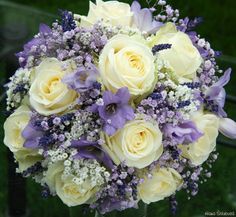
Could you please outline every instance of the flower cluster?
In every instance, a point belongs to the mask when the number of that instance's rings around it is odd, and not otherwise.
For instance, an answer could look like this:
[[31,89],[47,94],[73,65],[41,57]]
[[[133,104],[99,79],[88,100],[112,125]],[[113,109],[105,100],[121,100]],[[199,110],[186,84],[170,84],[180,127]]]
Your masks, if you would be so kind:
[[41,23],[38,34],[24,46],[23,51],[18,53],[20,67],[7,85],[7,110],[11,112],[4,125],[5,135],[4,142],[14,154],[16,161],[19,165],[17,171],[27,177],[31,177],[43,186],[42,196],[57,195],[67,206],[76,206],[85,204],[103,214],[115,210],[121,211],[130,208],[137,208],[140,200],[147,204],[169,198],[172,212],[176,212],[177,206],[175,195],[178,190],[185,189],[189,198],[196,195],[200,184],[211,177],[210,169],[217,158],[216,141],[219,131],[230,138],[236,139],[236,123],[227,117],[224,107],[226,93],[224,87],[230,80],[231,69],[226,70],[223,75],[216,62],[219,52],[213,50],[207,41],[194,32],[194,28],[201,22],[200,18],[191,19],[187,18],[179,19],[179,11],[174,9],[163,0],[147,1],[149,8],[144,8],[135,0],[131,6],[117,1],[105,2],[97,0],[96,4],[91,2],[88,16],[83,16],[67,11],[60,11],[61,19],[53,23],[51,27]]

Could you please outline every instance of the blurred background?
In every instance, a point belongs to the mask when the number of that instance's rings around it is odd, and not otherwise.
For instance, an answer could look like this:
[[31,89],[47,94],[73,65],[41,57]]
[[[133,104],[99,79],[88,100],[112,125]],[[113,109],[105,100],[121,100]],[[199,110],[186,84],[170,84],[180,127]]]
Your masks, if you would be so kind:
[[[3,141],[3,134],[2,125],[6,117],[4,110],[4,85],[7,81],[8,76],[13,73],[18,66],[14,53],[22,50],[23,44],[37,33],[39,24],[44,23],[49,24],[57,18],[58,9],[66,9],[79,14],[86,14],[88,10],[88,0],[6,0],[4,1],[0,0],[0,96],[0,140]],[[186,16],[193,17],[200,16],[204,18],[204,23],[196,29],[200,35],[210,41],[213,48],[223,52],[223,56],[217,60],[223,70],[230,66],[233,68],[233,73],[232,78],[229,84],[226,88],[230,95],[236,95],[236,29],[235,25],[236,21],[236,0],[175,0],[167,1],[175,8],[179,8],[181,18]],[[177,216],[182,217],[198,217],[205,216],[205,212],[215,212],[220,211],[230,212],[234,211],[236,216],[236,148],[233,147],[236,143],[235,141],[228,145],[217,144],[217,148],[220,154],[219,158],[213,167],[212,172],[212,178],[207,182],[200,186],[200,190],[198,195],[190,200],[187,199],[187,195],[183,192],[177,193],[179,205]],[[44,199],[41,197],[40,186],[31,180],[27,180],[26,194],[27,200],[27,209],[30,217],[64,217],[68,216],[68,208],[57,198]],[[0,150],[0,217],[6,216],[7,207],[9,206],[8,194],[7,187],[12,185],[11,180],[8,176],[12,176],[12,172],[8,173],[8,153],[6,148],[1,141]],[[155,217],[170,216],[168,199],[163,201],[149,206],[149,216]],[[226,110],[230,117],[236,120],[236,105],[229,100],[226,105]],[[12,203],[24,205],[24,198],[15,198]],[[24,189],[24,185],[20,179],[17,188]],[[132,0],[122,0],[131,4]],[[141,0],[141,4],[145,5],[145,0]]]

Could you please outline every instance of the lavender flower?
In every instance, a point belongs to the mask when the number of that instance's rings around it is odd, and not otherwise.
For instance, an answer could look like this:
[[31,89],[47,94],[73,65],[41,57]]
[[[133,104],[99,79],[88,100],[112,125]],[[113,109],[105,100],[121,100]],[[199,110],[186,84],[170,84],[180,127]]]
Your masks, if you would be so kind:
[[208,100],[213,102],[216,107],[215,112],[215,113],[221,117],[227,117],[227,115],[225,111],[223,109],[225,103],[226,93],[225,89],[223,87],[229,82],[231,73],[231,68],[227,69],[224,74],[219,80],[206,90],[205,95],[207,99]]
[[108,185],[101,189],[97,194],[97,196],[98,200],[93,204],[91,204],[91,208],[97,208],[100,213],[103,214],[110,212],[114,210],[118,210],[121,211],[130,208],[138,208],[137,186],[141,181],[137,176],[135,171],[134,168],[129,168],[122,163],[118,166],[115,166],[112,170],[111,177],[108,183]]
[[127,120],[128,121],[134,119],[134,112],[132,108],[128,103],[129,103],[130,95],[127,87],[125,87],[119,89],[116,94],[114,94],[110,91],[105,91],[103,95],[103,101],[101,105],[96,104],[91,108],[93,112],[98,112],[100,117],[104,122],[104,131],[109,135],[113,135],[116,131],[124,126]]
[[99,73],[97,69],[93,64],[88,64],[90,65],[86,67],[82,66],[77,69],[76,72],[68,74],[63,78],[63,82],[67,84],[69,87],[70,88],[75,90],[78,92],[83,92],[88,90],[94,87],[94,83],[96,82],[97,78],[97,77]]
[[61,17],[62,21],[61,22],[62,28],[64,32],[70,31],[76,28],[76,24],[74,20],[74,16],[73,16],[72,12],[66,11],[67,10],[63,11],[64,10],[60,11],[61,13]]
[[178,26],[178,30],[185,32],[189,32],[191,31],[203,22],[203,18],[201,17],[197,17],[192,20],[187,17],[185,18],[180,20],[180,25]]
[[172,45],[170,44],[158,44],[160,45],[155,45],[152,49],[153,54],[157,54],[156,53],[165,49],[170,49]]
[[137,2],[139,1],[134,1],[131,6],[131,9],[134,14],[134,22],[136,26],[137,26],[140,31],[144,31],[150,33],[155,33],[163,24],[163,23],[153,20],[152,13],[150,9],[146,8],[141,9],[141,5]]

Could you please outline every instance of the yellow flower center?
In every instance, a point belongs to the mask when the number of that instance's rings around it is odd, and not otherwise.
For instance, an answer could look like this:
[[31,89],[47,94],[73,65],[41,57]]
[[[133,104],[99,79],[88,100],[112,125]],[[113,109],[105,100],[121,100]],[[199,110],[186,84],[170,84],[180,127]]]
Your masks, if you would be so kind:
[[45,94],[49,94],[53,93],[56,89],[59,83],[60,85],[61,81],[60,77],[54,77],[50,78],[47,82],[48,83],[43,83],[42,87],[43,91]]
[[64,187],[64,191],[66,195],[77,196],[81,193],[79,192],[77,186],[75,185],[71,185],[69,186]]
[[141,55],[137,54],[133,52],[126,52],[126,54],[125,54],[131,68],[133,68],[137,70],[141,76],[144,75],[144,63],[143,63]]
[[130,140],[130,141],[127,145],[128,150],[130,153],[137,154],[141,153],[146,147],[148,145],[147,142],[147,134],[144,130],[139,132],[138,132],[134,134],[134,135]]

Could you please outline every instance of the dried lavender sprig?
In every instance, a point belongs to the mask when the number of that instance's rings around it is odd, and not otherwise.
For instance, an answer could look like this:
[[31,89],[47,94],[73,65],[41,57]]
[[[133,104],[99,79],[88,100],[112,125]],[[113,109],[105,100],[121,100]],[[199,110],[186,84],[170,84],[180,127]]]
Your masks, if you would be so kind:
[[170,44],[158,44],[160,45],[155,45],[152,49],[152,53],[155,54],[160,51],[167,49],[169,49],[173,46]]
[[63,31],[63,32],[70,31],[76,28],[76,24],[74,18],[73,13],[69,11],[65,10],[66,11],[61,10],[59,11],[61,15],[61,23]]

